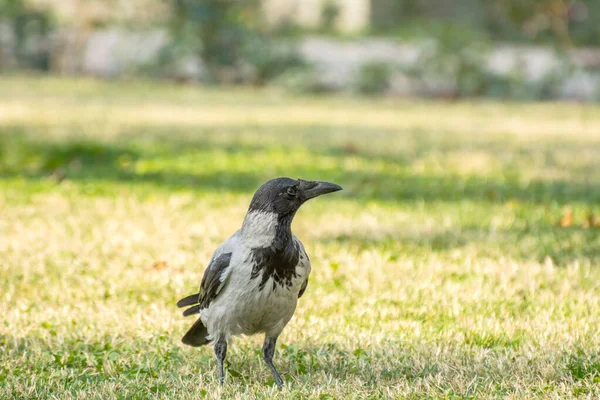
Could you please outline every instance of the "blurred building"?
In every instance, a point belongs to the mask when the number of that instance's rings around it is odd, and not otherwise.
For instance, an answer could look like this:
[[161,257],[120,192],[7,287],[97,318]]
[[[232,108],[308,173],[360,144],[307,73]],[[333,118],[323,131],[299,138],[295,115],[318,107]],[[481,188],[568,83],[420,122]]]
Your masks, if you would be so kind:
[[168,12],[168,4],[166,1],[148,0],[104,0],[100,1],[84,0],[28,0],[24,3],[43,9],[50,10],[61,25],[90,26],[100,26],[110,22],[143,24],[162,19]]

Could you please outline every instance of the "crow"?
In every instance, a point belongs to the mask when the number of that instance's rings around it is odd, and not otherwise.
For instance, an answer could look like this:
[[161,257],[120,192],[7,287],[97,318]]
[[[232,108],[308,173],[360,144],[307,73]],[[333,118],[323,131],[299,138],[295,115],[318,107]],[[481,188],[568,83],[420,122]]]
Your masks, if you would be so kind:
[[177,304],[178,308],[189,307],[183,312],[184,316],[199,314],[198,318],[182,339],[183,344],[197,347],[212,343],[218,364],[219,381],[223,386],[224,378],[223,365],[228,346],[233,336],[264,333],[263,357],[279,387],[283,387],[283,380],[273,364],[273,358],[278,337],[293,315],[299,299],[306,290],[311,269],[311,263],[302,243],[291,231],[291,223],[300,206],[308,200],[321,195],[342,190],[340,186],[333,183],[286,178],[277,178],[264,183],[254,195],[241,228],[217,248],[204,274],[199,291],[182,299]]

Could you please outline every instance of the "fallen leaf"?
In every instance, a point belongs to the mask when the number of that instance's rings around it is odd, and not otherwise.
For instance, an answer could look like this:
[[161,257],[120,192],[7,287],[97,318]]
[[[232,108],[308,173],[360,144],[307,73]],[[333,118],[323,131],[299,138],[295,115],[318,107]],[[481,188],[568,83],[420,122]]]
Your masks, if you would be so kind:
[[582,228],[586,229],[591,228],[593,228],[595,224],[595,216],[593,212],[591,210],[587,217],[582,224]]
[[573,217],[573,211],[570,207],[566,207],[563,212],[563,214],[560,219],[559,224],[560,227],[568,227],[572,226],[574,218]]
[[346,154],[354,154],[358,153],[358,148],[355,144],[351,142],[348,142],[344,144],[342,148]]
[[160,261],[156,261],[151,267],[151,269],[157,271],[161,271],[167,268],[168,266],[167,262],[162,260]]
[[592,228],[596,227],[600,227],[600,218],[597,217],[592,211],[588,216],[587,220],[587,224]]

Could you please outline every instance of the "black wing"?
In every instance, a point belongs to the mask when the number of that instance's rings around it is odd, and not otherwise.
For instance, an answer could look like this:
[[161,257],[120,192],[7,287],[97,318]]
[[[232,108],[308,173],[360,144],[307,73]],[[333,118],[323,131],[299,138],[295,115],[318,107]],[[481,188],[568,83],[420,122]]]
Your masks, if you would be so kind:
[[303,284],[299,292],[298,297],[299,298],[301,298],[305,291],[307,287],[308,283],[308,277]]
[[201,283],[199,292],[188,296],[178,301],[177,306],[181,308],[191,306],[182,313],[186,316],[197,314],[203,309],[208,307],[211,302],[215,299],[225,284],[227,276],[227,269],[230,263],[232,253],[224,253],[211,261],[205,272]]

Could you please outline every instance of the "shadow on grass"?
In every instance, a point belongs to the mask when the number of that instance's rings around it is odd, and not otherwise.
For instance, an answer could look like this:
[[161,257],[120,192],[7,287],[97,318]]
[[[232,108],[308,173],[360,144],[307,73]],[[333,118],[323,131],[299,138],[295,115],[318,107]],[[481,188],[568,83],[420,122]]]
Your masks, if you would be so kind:
[[600,263],[600,228],[562,227],[545,225],[541,222],[527,227],[514,226],[509,228],[492,231],[481,226],[463,226],[456,228],[437,230],[430,233],[412,233],[404,231],[401,226],[397,232],[389,232],[384,235],[358,234],[354,233],[328,236],[318,238],[323,243],[337,243],[353,249],[364,250],[375,247],[384,249],[393,257],[399,257],[403,254],[421,254],[425,256],[429,254],[450,255],[457,250],[467,251],[478,258],[524,260],[544,262],[548,256],[555,265],[561,266],[577,260],[580,261],[587,260],[593,265]]
[[[30,181],[69,181],[103,187],[110,184],[147,185],[154,190],[188,190],[202,192],[226,191],[250,194],[264,181],[278,175],[335,181],[345,187],[344,195],[356,200],[394,203],[475,201],[492,204],[509,200],[535,205],[581,203],[592,208],[600,202],[600,185],[562,180],[535,180],[523,185],[517,176],[508,177],[446,174],[431,174],[414,175],[409,168],[413,154],[459,147],[461,143],[436,144],[431,138],[415,139],[415,133],[396,133],[416,140],[411,149],[400,148],[397,155],[349,145],[343,141],[316,140],[323,132],[317,128],[291,142],[276,139],[284,127],[265,132],[256,132],[259,139],[264,135],[264,141],[245,136],[242,128],[234,127],[191,135],[186,131],[166,133],[162,130],[135,131],[123,134],[118,141],[72,139],[66,140],[46,140],[27,131],[26,126],[0,128],[0,180],[18,177]],[[558,264],[578,258],[600,261],[600,254],[597,230],[561,229],[538,220],[490,233],[489,227],[479,224],[413,235],[400,231],[379,237],[342,235],[322,239],[360,247],[385,245],[392,249],[416,249],[428,252],[443,253],[470,246],[482,256],[542,260],[549,255]],[[484,142],[481,147],[492,154],[501,145]],[[577,143],[564,144],[574,153],[583,150]],[[349,158],[360,165],[349,170],[344,165]],[[356,132],[351,132],[350,138],[358,137]],[[462,146],[474,146],[471,142]],[[377,163],[380,168],[372,168]]]
[[[527,203],[566,204],[573,202],[595,205],[600,202],[600,186],[588,180],[569,181],[560,179],[520,182],[518,170],[504,176],[459,175],[452,172],[415,175],[409,167],[411,161],[421,153],[447,151],[453,148],[480,146],[492,155],[502,147],[501,143],[457,143],[445,138],[442,144],[420,133],[396,132],[396,136],[408,136],[414,143],[410,149],[399,148],[396,155],[384,150],[362,149],[350,143],[319,140],[326,131],[323,127],[298,129],[296,139],[287,140],[285,135],[295,135],[288,127],[271,127],[269,131],[257,133],[256,138],[244,136],[244,127],[221,127],[191,135],[186,131],[167,133],[164,128],[124,133],[118,141],[93,141],[74,138],[67,140],[48,140],[40,139],[28,131],[29,127],[16,126],[0,128],[0,179],[19,177],[31,180],[51,178],[57,180],[67,179],[74,182],[148,184],[158,188],[203,191],[229,191],[250,193],[266,180],[279,175],[336,181],[347,188],[346,195],[361,200],[372,200],[392,202],[421,201],[441,201],[454,202],[468,200],[491,202],[515,200]],[[280,158],[305,153],[307,158],[316,157],[305,162],[294,161],[288,164]],[[365,167],[348,170],[345,163],[350,157]],[[273,150],[279,151],[280,159],[269,163]],[[586,146],[572,143],[574,155]],[[222,156],[217,165],[212,157],[219,151]],[[233,162],[246,163],[248,167],[233,166]],[[260,172],[254,164],[264,166]],[[350,132],[350,139],[359,134]],[[151,167],[140,167],[140,162]],[[378,139],[385,140],[385,134]]]

